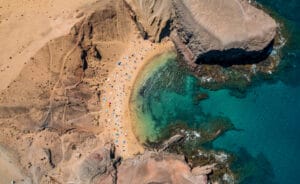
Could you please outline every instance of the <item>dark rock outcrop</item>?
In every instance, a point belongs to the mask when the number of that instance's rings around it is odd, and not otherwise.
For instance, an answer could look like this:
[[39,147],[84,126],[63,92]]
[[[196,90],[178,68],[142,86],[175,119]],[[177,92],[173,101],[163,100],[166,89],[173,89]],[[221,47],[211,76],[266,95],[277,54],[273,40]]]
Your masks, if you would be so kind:
[[84,160],[80,166],[78,175],[79,173],[80,182],[83,183],[116,183],[117,177],[117,169],[115,165],[119,159],[114,157],[116,156],[114,154],[115,150],[114,145],[111,145],[111,148],[105,147],[98,151],[92,153]]
[[177,134],[171,137],[171,138],[167,140],[162,144],[162,149],[161,147],[160,151],[164,151],[165,150],[173,144],[180,142],[182,139],[183,141],[184,136],[179,134]]

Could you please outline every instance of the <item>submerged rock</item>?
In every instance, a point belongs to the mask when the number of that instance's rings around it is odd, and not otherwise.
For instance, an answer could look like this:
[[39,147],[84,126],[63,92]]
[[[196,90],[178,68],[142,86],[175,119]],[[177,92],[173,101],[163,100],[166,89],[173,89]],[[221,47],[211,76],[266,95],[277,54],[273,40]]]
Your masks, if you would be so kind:
[[180,142],[182,139],[183,141],[184,136],[179,134],[177,134],[173,136],[169,139],[164,142],[161,149],[159,150],[163,151],[167,149],[167,148],[173,144]]

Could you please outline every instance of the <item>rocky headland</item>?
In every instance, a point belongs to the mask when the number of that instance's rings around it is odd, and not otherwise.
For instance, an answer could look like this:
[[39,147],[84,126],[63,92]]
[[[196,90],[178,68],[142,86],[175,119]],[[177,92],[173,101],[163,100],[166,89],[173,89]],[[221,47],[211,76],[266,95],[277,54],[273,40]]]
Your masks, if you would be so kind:
[[[253,69],[254,63],[257,65],[269,55],[275,40],[277,25],[270,16],[243,0],[117,0],[87,1],[73,9],[69,16],[74,24],[67,35],[63,32],[48,36],[47,31],[43,33],[47,39],[42,47],[32,49],[30,44],[24,47],[32,51],[23,55],[4,58],[8,62],[16,58],[20,65],[7,65],[0,63],[7,69],[1,69],[1,79],[0,112],[0,161],[8,170],[0,169],[0,175],[4,182],[22,183],[209,183],[209,175],[216,167],[214,162],[206,165],[191,166],[183,156],[163,151],[147,151],[132,132],[133,123],[129,116],[128,108],[130,95],[137,75],[152,58],[167,51],[176,51],[183,56],[184,62],[200,77],[214,77],[216,67],[235,66]],[[35,43],[41,37],[28,37],[26,41]],[[6,33],[13,39],[20,39],[23,35]],[[0,22],[2,27],[9,31],[11,24]],[[4,43],[0,49],[7,52],[11,47],[6,48]],[[271,62],[265,68],[274,68],[275,64]],[[217,75],[215,79],[225,80],[223,75]],[[32,11],[31,19],[40,14]],[[213,181],[226,182],[223,177]],[[1,9],[11,4],[1,4]],[[17,67],[13,75],[9,73]],[[205,72],[206,76],[201,75],[205,67]],[[10,17],[9,12],[2,15]],[[16,25],[15,29],[23,28]],[[33,26],[31,31],[36,31]]]
[[165,1],[161,0],[156,1],[152,0],[126,0],[130,6],[132,11],[132,15],[139,29],[144,37],[153,41],[158,42],[166,37],[171,38],[174,43],[181,58],[187,65],[201,80],[201,84],[210,88],[216,88],[227,82],[229,83],[237,78],[243,83],[249,83],[252,77],[258,73],[269,74],[275,71],[278,63],[279,52],[276,52],[269,57],[274,47],[278,48],[285,40],[278,34],[279,26],[273,19],[255,4],[250,4],[245,0],[229,0],[199,1],[169,0]]
[[158,42],[164,38],[170,36],[174,42],[179,51],[190,64],[199,64],[201,63],[227,65],[232,64],[244,64],[248,62],[258,62],[265,58],[272,47],[276,33],[277,27],[276,22],[267,14],[251,5],[247,1],[241,0],[217,0],[209,1],[171,0],[161,1],[149,0],[127,0],[133,12],[133,16],[146,38]]

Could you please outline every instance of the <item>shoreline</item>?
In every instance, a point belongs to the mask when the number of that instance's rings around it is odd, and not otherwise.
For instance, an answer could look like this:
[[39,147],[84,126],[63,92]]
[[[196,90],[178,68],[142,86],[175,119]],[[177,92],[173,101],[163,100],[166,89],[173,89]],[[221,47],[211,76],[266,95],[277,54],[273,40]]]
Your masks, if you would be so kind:
[[[128,109],[130,109],[130,115],[134,122],[133,130],[135,134],[141,143],[144,143],[148,138],[149,140],[149,136],[155,136],[155,131],[153,127],[149,127],[152,126],[146,122],[140,123],[138,122],[141,121],[152,121],[138,112],[137,106],[139,105],[140,100],[137,93],[138,93],[144,82],[145,82],[150,78],[152,74],[169,62],[169,59],[172,59],[176,57],[176,52],[171,50],[169,51],[163,52],[156,55],[151,59],[152,63],[146,63],[143,68],[139,71],[138,76],[136,79],[134,83],[134,88],[130,97],[130,101],[131,105]],[[148,133],[145,133],[147,129]],[[144,117],[139,117],[142,116]]]
[[153,43],[147,40],[137,39],[133,36],[130,42],[129,48],[123,53],[119,60],[115,61],[117,66],[110,72],[102,88],[101,99],[100,105],[101,109],[99,114],[101,118],[99,124],[104,125],[104,133],[98,137],[104,139],[108,142],[113,142],[116,146],[116,153],[126,159],[143,152],[144,152],[144,148],[134,132],[134,122],[131,116],[130,107],[131,99],[134,89],[133,89],[138,76],[155,57],[167,52],[175,51],[172,41],[166,40],[161,43]]

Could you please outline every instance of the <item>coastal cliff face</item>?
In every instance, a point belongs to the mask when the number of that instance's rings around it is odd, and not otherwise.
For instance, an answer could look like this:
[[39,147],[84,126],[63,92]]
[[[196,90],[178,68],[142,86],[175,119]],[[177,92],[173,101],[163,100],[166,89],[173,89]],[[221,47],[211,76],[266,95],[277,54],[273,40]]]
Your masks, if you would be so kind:
[[173,10],[172,1],[166,0],[126,0],[128,6],[131,11],[131,15],[137,24],[144,37],[153,41],[157,42],[161,41],[161,39],[167,36],[169,36],[168,33],[170,30],[171,23],[173,15]]
[[247,62],[254,62],[266,57],[270,48],[272,48],[272,43],[276,34],[276,30],[277,26],[275,21],[267,14],[251,5],[246,0],[173,0],[127,0],[133,11],[134,15],[148,37],[155,41],[159,41],[166,36],[170,36],[176,45],[178,50],[191,65],[195,63],[219,64],[223,64],[227,62],[238,63],[238,60],[250,60]]

